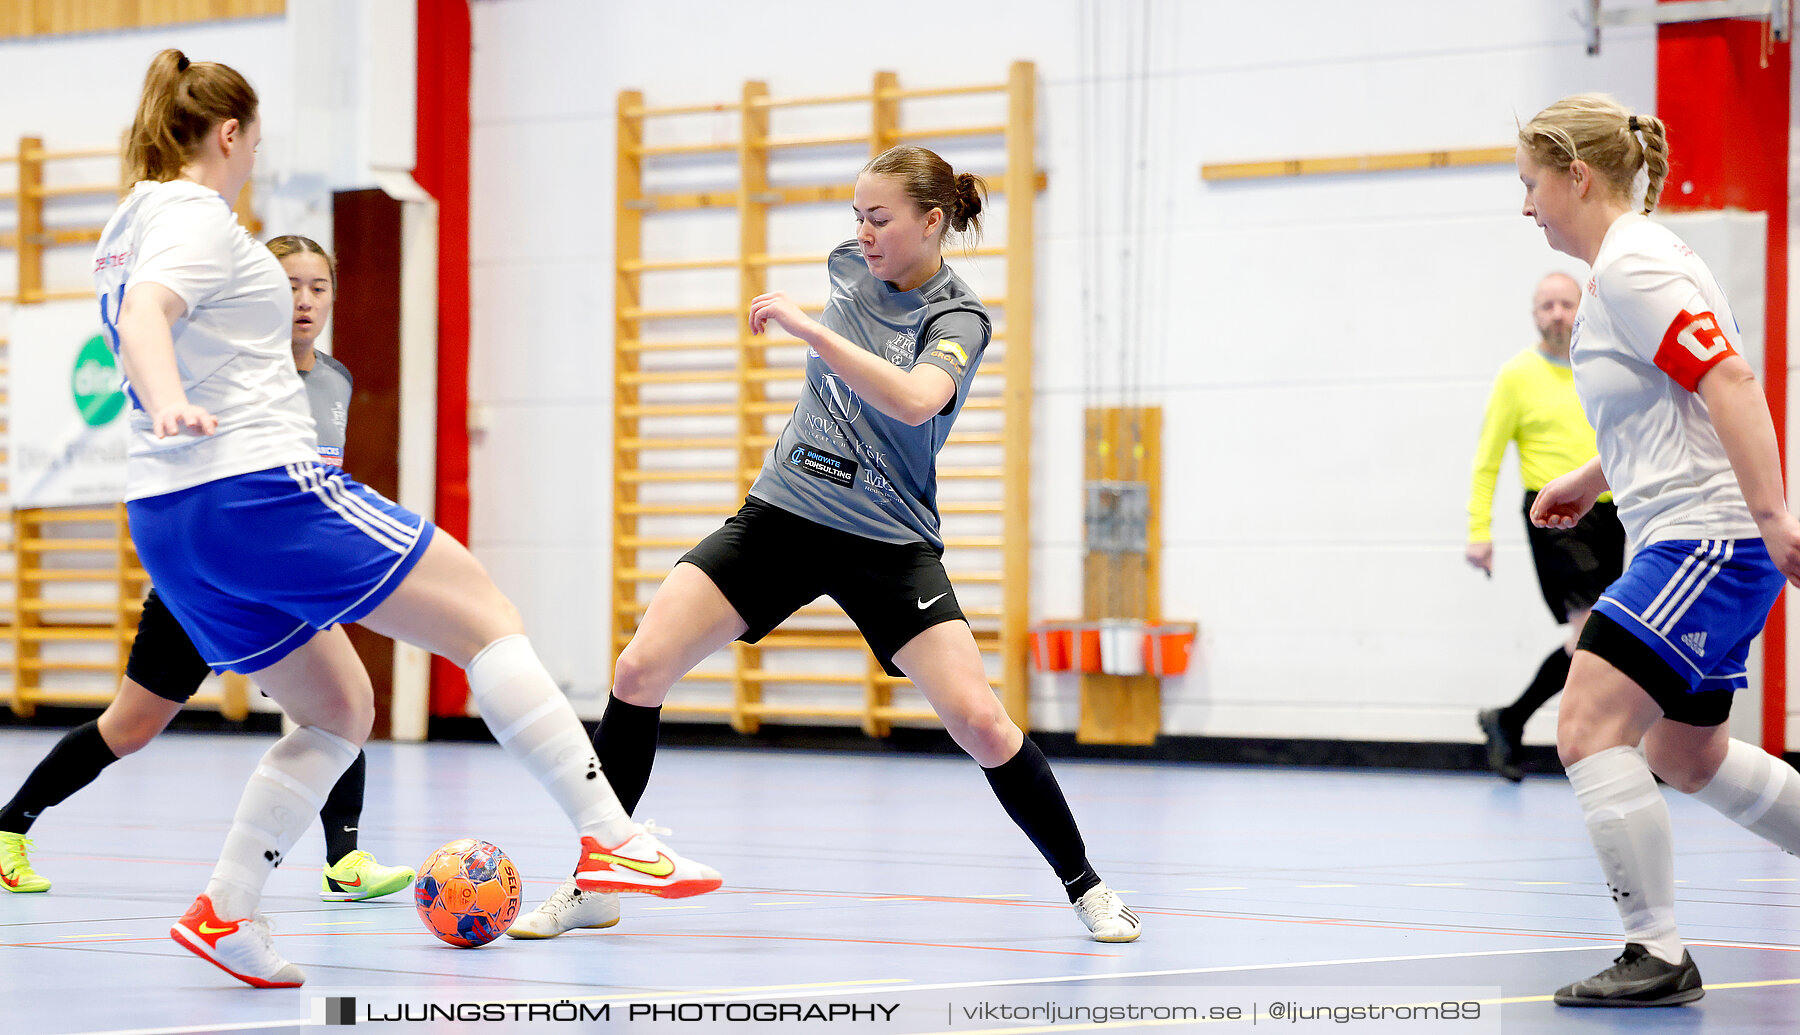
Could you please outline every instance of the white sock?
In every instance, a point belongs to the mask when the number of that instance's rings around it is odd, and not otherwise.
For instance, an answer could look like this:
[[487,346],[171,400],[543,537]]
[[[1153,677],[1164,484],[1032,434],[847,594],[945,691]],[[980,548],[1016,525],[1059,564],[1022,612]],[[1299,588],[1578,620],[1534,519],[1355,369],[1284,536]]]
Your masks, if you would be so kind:
[[1588,831],[1624,925],[1626,941],[1640,943],[1665,962],[1680,963],[1684,952],[1674,919],[1674,887],[1671,826],[1667,806],[1643,757],[1631,748],[1620,746],[1601,751],[1566,768],[1584,815]]
[[1800,855],[1800,775],[1793,767],[1756,746],[1734,739],[1729,742],[1726,757],[1713,779],[1692,796],[1789,853]]
[[582,835],[593,836],[605,847],[614,847],[632,837],[635,828],[600,769],[593,745],[565,695],[561,692],[524,635],[518,633],[492,642],[475,655],[467,670],[472,693],[483,720],[506,751],[516,759],[544,786]]
[[219,858],[206,890],[220,919],[240,920],[253,914],[270,873],[314,819],[333,786],[357,756],[360,747],[318,727],[301,726],[278,740],[264,755],[245,788]]

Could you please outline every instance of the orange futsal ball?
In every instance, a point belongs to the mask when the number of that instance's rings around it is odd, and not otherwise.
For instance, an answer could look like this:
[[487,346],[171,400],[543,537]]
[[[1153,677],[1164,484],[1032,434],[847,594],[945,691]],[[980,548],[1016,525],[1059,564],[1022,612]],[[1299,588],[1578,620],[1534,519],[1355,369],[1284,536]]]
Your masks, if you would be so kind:
[[480,839],[461,839],[450,842],[431,854],[419,868],[414,888],[417,911],[427,930],[445,943],[464,948],[478,947],[496,939],[511,925],[521,909],[521,880],[515,866],[501,849]]

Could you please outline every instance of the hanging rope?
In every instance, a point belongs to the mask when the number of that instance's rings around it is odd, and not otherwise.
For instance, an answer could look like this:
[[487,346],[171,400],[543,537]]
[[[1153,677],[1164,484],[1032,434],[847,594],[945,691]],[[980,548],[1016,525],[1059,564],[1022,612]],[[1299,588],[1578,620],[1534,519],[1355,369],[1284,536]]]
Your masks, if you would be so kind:
[[[1174,67],[1173,42],[1157,0],[1123,4],[1080,0],[1076,19],[1083,30],[1079,126],[1084,142],[1079,161],[1086,201],[1080,208],[1086,270],[1081,284],[1079,323],[1083,352],[1082,410],[1102,422],[1092,433],[1093,462],[1104,482],[1144,483],[1148,478],[1143,412],[1153,385],[1166,365],[1168,316],[1160,301],[1167,297],[1172,244],[1166,223],[1152,224],[1167,211],[1173,182],[1159,171],[1171,169],[1176,109],[1152,87],[1155,57]],[[1090,588],[1105,618],[1147,614],[1146,582],[1133,571],[1128,579],[1123,556],[1114,553],[1094,574],[1100,585]],[[1109,424],[1103,418],[1108,409],[1126,416]]]

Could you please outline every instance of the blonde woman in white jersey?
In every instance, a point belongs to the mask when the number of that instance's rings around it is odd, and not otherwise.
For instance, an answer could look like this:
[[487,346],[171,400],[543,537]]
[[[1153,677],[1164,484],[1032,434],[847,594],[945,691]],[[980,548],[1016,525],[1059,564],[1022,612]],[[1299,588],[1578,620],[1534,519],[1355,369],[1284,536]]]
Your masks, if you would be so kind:
[[[1609,487],[1633,551],[1624,575],[1597,602],[1574,657],[1560,710],[1558,747],[1625,928],[1626,948],[1609,969],[1557,991],[1554,1001],[1565,1006],[1665,1006],[1701,998],[1701,977],[1676,930],[1670,818],[1653,774],[1791,853],[1800,850],[1800,773],[1753,745],[1729,738],[1725,725],[1733,691],[1745,687],[1747,652],[1786,580],[1800,582],[1800,522],[1787,510],[1775,431],[1754,371],[1736,350],[1739,333],[1727,301],[1704,263],[1671,232],[1649,220],[1668,170],[1668,142],[1660,119],[1634,114],[1602,94],[1559,100],[1521,128],[1516,164],[1527,194],[1522,212],[1542,227],[1551,246],[1593,266],[1575,326],[1571,354],[1576,386],[1598,439],[1599,457],[1546,485],[1532,508],[1532,520],[1543,527],[1570,528]],[[1638,171],[1648,173],[1642,212],[1631,200]]]
[[260,133],[256,93],[237,71],[216,63],[191,64],[179,51],[165,50],[151,63],[126,154],[136,185],[110,219],[96,252],[95,279],[104,323],[126,374],[132,406],[126,498],[134,540],[160,594],[211,668],[248,672],[298,725],[264,755],[244,792],[212,878],[170,934],[181,945],[255,987],[296,987],[305,975],[274,952],[267,922],[255,913],[263,886],[366,738],[374,715],[369,679],[339,623],[352,621],[450,658],[466,669],[475,701],[497,740],[537,778],[577,828],[581,844],[576,879],[585,889],[683,897],[719,887],[717,872],[676,855],[629,819],[602,775],[586,733],[525,637],[517,611],[459,542],[318,459],[307,397],[290,348],[290,285],[280,262],[237,224],[229,206],[251,174]]

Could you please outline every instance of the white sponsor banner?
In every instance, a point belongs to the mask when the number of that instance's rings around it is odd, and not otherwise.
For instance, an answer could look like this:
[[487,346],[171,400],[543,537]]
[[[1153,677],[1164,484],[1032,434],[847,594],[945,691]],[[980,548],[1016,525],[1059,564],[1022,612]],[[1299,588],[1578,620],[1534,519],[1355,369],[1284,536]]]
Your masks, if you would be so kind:
[[92,299],[15,306],[11,322],[8,474],[13,507],[56,507],[115,503],[123,499],[127,448],[127,401],[122,391],[122,377]]

